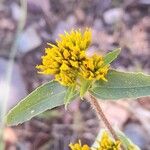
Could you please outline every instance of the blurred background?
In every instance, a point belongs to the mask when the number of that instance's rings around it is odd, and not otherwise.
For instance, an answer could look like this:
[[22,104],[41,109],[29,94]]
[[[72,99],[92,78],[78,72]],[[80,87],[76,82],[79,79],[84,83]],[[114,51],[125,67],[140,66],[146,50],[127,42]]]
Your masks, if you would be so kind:
[[[0,105],[3,109],[4,98],[7,93],[4,88],[8,82],[6,77],[10,75],[11,79],[10,86],[10,92],[8,96],[7,111],[11,108],[18,102],[35,88],[43,83],[52,79],[52,77],[37,74],[35,66],[41,62],[40,57],[44,54],[44,50],[47,42],[53,42],[57,39],[59,34],[77,28],[84,29],[89,26],[92,30],[92,43],[88,52],[92,54],[98,50],[97,52],[104,54],[116,48],[121,47],[122,51],[120,55],[116,61],[112,63],[112,67],[124,71],[140,71],[150,74],[150,0],[26,0],[0,0],[0,10]],[[44,113],[21,125],[14,127],[6,127],[4,131],[4,136],[7,150],[69,150],[68,145],[70,142],[74,142],[80,139],[84,143],[92,144],[100,129],[104,127],[102,122],[99,122],[90,106],[87,102],[78,100],[72,103],[66,112],[63,106]],[[114,126],[118,127],[135,143],[143,150],[150,150],[150,122],[150,96],[133,101],[124,99],[116,102],[109,101],[102,101],[101,105],[107,117]],[[11,70],[12,65],[13,63],[13,69]],[[12,73],[7,73],[12,71]]]

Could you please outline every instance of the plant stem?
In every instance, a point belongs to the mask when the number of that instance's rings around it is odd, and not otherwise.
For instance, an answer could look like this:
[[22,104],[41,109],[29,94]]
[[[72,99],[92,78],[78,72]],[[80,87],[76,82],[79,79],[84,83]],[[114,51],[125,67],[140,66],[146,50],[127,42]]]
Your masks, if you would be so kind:
[[[14,38],[13,38],[14,40],[10,50],[8,66],[7,67],[6,73],[4,81],[6,81],[7,82],[3,85],[2,85],[5,92],[3,93],[5,93],[3,97],[2,98],[3,102],[1,106],[0,105],[0,149],[2,149],[1,147],[5,147],[5,145],[3,141],[3,134],[5,126],[5,121],[6,121],[5,117],[7,110],[7,105],[9,96],[11,80],[12,78],[13,65],[14,67],[16,53],[17,51],[18,41],[20,37],[20,35],[24,27],[26,19],[27,13],[26,15],[27,11],[27,1],[25,0],[20,0],[21,11],[20,18],[18,22],[17,30]],[[5,0],[1,0],[0,3],[1,3]],[[6,148],[2,148],[4,149]]]
[[114,130],[109,122],[106,117],[105,114],[104,114],[102,109],[94,96],[90,95],[90,100],[88,100],[95,111],[99,119],[103,121],[105,125],[112,135],[115,140],[118,140],[118,138]]
[[[95,97],[90,94],[90,99],[88,99],[88,100],[95,111],[99,119],[102,120],[109,131],[112,135],[115,140],[119,140],[118,135],[117,137],[116,133],[107,119],[100,105]],[[124,146],[122,144],[121,146],[121,150],[125,150]]]

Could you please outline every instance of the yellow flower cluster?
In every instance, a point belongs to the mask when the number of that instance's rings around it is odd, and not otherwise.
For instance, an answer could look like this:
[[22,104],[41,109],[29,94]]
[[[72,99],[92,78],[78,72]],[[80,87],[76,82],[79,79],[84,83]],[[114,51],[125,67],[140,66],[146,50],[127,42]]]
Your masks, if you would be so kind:
[[64,35],[60,35],[60,39],[56,41],[56,45],[51,44],[49,43],[50,47],[49,47],[45,49],[46,55],[42,57],[42,65],[39,65],[35,68],[39,69],[39,73],[46,74],[50,74],[55,76],[55,79],[63,85],[68,86],[74,85],[78,79],[79,75],[88,80],[97,80],[101,79],[106,81],[105,76],[106,75],[108,70],[108,66],[102,66],[103,62],[103,58],[104,57],[95,55],[89,58],[86,55],[86,51],[90,44],[91,40],[91,31],[90,29],[86,29],[83,33],[79,30],[73,30],[69,33],[65,32],[65,34]]
[[108,70],[108,66],[106,66],[102,67],[103,63],[103,57],[98,55],[94,55],[91,57],[86,59],[81,66],[81,74],[85,79],[92,80],[98,80],[103,79],[101,80],[107,81],[105,77],[106,73],[107,75]]
[[71,150],[118,150],[122,149],[120,147],[120,141],[114,141],[109,135],[106,131],[104,132],[103,133],[102,137],[100,141],[98,141],[98,147],[96,148],[90,147],[87,145],[83,145],[82,147],[81,142],[74,144],[70,144],[69,146]]
[[98,150],[120,150],[120,143],[121,145],[120,141],[114,141],[109,135],[106,131],[104,131],[100,142],[97,144],[99,144],[98,148],[95,149]]
[[72,149],[70,150],[91,150],[89,146],[85,144],[85,145],[82,146],[80,140],[79,143],[73,144],[72,143],[68,146]]

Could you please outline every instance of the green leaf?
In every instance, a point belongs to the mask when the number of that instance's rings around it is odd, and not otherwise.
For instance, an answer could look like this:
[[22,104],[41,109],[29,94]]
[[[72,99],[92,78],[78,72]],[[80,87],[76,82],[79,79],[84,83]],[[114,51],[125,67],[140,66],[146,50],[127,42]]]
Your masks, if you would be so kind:
[[[6,117],[6,123],[9,125],[16,125],[20,123],[22,123],[43,112],[47,110],[64,104],[64,99],[66,92],[66,87],[62,86],[57,82],[55,81],[51,81],[41,86],[36,89],[30,94],[20,102],[11,110],[9,112],[7,116]],[[73,98],[77,95],[72,95],[72,100]]]
[[53,118],[56,118],[54,119],[59,118],[60,118],[62,114],[63,113],[58,112],[60,111],[56,109],[51,109],[53,110],[48,110],[42,113],[41,113],[35,117],[42,119],[49,120]]
[[93,81],[89,80],[82,79],[81,81],[80,92],[80,96],[82,99],[85,94],[89,89],[92,83],[92,82]]
[[117,135],[118,137],[121,142],[121,143],[124,147],[126,150],[140,150],[140,148],[131,141],[123,132],[119,131],[118,130]]
[[106,55],[104,58],[104,64],[102,65],[108,65],[114,60],[117,58],[121,51],[121,48],[117,48],[119,49],[116,49],[111,52],[110,52],[107,54]]
[[76,90],[76,86],[75,85],[73,86],[68,87],[68,88],[66,92],[64,100],[65,108],[66,109],[67,109],[67,105],[71,102],[73,96],[74,98],[74,95],[79,95],[78,91]]
[[141,73],[130,73],[120,72],[112,70],[110,70],[107,75],[108,82],[102,81],[97,81],[93,86],[91,90],[90,88],[90,93],[94,96],[98,98],[103,99],[115,100],[123,98],[136,98],[146,96],[150,96],[150,77],[149,75],[145,75]]

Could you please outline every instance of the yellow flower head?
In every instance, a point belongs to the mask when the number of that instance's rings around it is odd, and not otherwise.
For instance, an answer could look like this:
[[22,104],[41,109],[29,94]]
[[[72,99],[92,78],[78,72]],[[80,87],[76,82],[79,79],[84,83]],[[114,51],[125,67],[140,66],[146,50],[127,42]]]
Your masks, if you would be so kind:
[[114,141],[109,135],[106,131],[104,131],[102,136],[101,141],[98,142],[99,146],[95,149],[98,150],[120,150],[120,141]]
[[84,32],[85,33],[81,33],[81,31],[79,30],[73,30],[69,33],[65,32],[65,33],[63,36],[61,33],[60,38],[61,39],[57,41],[58,48],[59,47],[63,49],[64,48],[68,49],[72,51],[79,51],[77,50],[83,51],[87,50],[88,46],[89,47],[91,40],[91,30],[87,28]]
[[105,77],[106,73],[107,74],[109,67],[107,66],[103,66],[104,60],[103,62],[103,57],[98,55],[93,55],[92,57],[87,59],[84,61],[82,66],[81,67],[81,74],[85,79],[92,80],[98,80],[103,79],[101,80],[107,81]]
[[86,29],[84,33],[81,33],[80,30],[73,30],[69,33],[66,32],[65,35],[60,35],[60,39],[58,41],[57,39],[56,45],[50,44],[48,45],[52,46],[45,49],[46,55],[42,57],[42,65],[39,65],[35,68],[39,69],[39,73],[55,75],[56,80],[60,82],[62,84],[66,86],[69,86],[75,84],[80,66],[85,59],[86,59],[86,55],[85,52],[87,49],[91,41],[91,31],[90,29]]
[[72,144],[72,143],[69,145],[70,149],[73,150],[120,150],[121,148],[121,142],[119,141],[114,141],[105,130],[102,135],[102,137],[100,141],[98,141],[98,145],[95,149],[95,147],[90,147],[86,144],[82,146],[80,140],[79,143]]
[[103,61],[103,60],[102,56],[99,56],[95,55],[89,59],[86,55],[86,51],[91,41],[91,31],[90,29],[86,29],[83,33],[79,30],[73,30],[69,33],[65,32],[65,34],[64,35],[60,35],[60,39],[56,41],[56,45],[50,44],[49,42],[50,47],[49,47],[45,49],[46,55],[42,56],[42,64],[35,67],[39,69],[39,73],[50,75],[54,75],[56,80],[65,86],[70,86],[75,85],[77,81],[79,76],[81,76],[86,79],[91,80],[100,80],[98,79],[106,80],[105,76],[107,73],[108,69],[107,65],[102,67]]
[[85,144],[85,145],[82,146],[80,140],[79,143],[72,144],[72,143],[69,145],[70,149],[73,150],[91,150],[89,146]]

